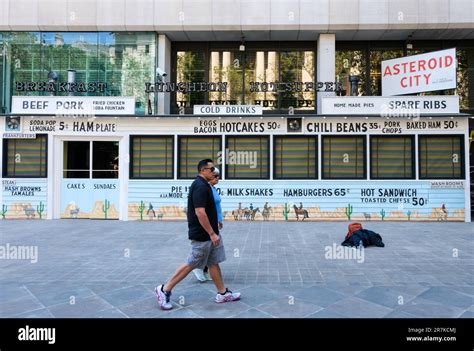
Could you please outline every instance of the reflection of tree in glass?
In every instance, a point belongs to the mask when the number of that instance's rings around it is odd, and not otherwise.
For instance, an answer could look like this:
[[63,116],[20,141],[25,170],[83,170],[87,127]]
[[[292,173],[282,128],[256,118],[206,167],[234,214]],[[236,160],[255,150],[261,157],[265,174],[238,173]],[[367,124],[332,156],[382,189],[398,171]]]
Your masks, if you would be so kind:
[[[11,55],[10,65],[12,73],[12,81],[37,81],[41,80],[41,46],[39,33],[15,32],[6,37],[6,44],[7,50],[10,49]],[[15,95],[38,95],[37,92],[15,92]]]
[[240,52],[225,51],[223,52],[213,52],[219,56],[219,61],[210,63],[215,65],[211,67],[212,78],[210,76],[210,81],[215,82],[215,81],[227,83],[227,88],[226,92],[216,92],[210,93],[210,98],[211,102],[216,100],[223,101],[227,104],[238,104],[242,103],[242,67],[241,63],[242,61]]
[[[294,82],[301,81],[298,74],[299,52],[280,52],[280,81],[285,83],[288,82]],[[297,98],[296,93],[289,91],[282,91],[280,94],[281,108],[287,108],[291,107],[296,108],[297,104]]]
[[[285,83],[304,82],[302,83],[313,82],[314,84],[314,53],[310,51],[289,51],[280,53],[280,81]],[[287,108],[291,107],[298,108],[314,108],[314,105],[310,107],[305,105],[300,107],[299,101],[314,101],[314,90],[310,92],[298,91],[288,91],[284,89],[280,94],[281,108]]]
[[147,106],[147,99],[148,97],[143,86],[143,82],[149,82],[153,80],[151,78],[150,67],[152,67],[151,57],[135,51],[125,51],[123,57],[123,68],[124,68],[122,77],[123,95],[126,96],[135,96],[137,105],[142,111],[140,112],[144,113],[145,106]]
[[366,57],[365,52],[361,51],[347,51],[338,50],[336,53],[336,81],[342,84],[342,89],[341,95],[350,95],[350,84],[348,79],[350,75],[355,75],[359,76],[358,92],[358,96],[365,95],[365,86],[367,81],[366,72]]
[[370,52],[370,74],[371,96],[382,96],[381,73],[381,62],[387,60],[403,57],[403,50],[374,50]]
[[[277,66],[278,66],[276,53],[273,51],[255,51],[253,52],[246,52],[245,57],[245,87],[244,98],[245,104],[252,104],[250,105],[260,104],[265,109],[273,109],[278,108],[276,101],[278,101],[274,94],[270,92],[255,91],[259,89],[252,89],[252,83],[259,82],[259,83],[276,81],[275,77],[277,77]],[[273,100],[276,103],[272,104]]]
[[[198,52],[184,51],[186,52],[178,52],[177,57],[177,82],[205,82],[204,57],[204,53]],[[192,106],[195,104],[203,104],[205,100],[205,96],[206,92],[189,92],[185,93],[177,93],[177,101],[185,101]]]
[[[154,40],[152,35],[137,34],[132,36],[130,34],[112,33],[107,36],[107,43],[99,43],[98,34],[72,33],[37,33],[15,32],[8,39],[11,53],[12,81],[47,81],[48,73],[52,70],[59,75],[58,82],[67,82],[67,69],[76,69],[76,83],[105,82],[107,87],[105,92],[83,92],[75,91],[74,95],[85,96],[107,95],[112,96],[135,96],[138,104],[145,106],[146,99],[143,87],[143,82],[150,81],[153,70],[153,50],[147,50]],[[14,92],[18,94],[43,95],[49,95],[49,92]],[[68,95],[68,92],[58,92],[57,95]],[[138,46],[138,42],[148,44]]]
[[[468,95],[469,89],[468,58],[468,50],[472,50],[473,52],[471,55],[474,57],[474,50],[472,49],[463,50],[457,49],[457,90],[449,90],[445,93],[449,95],[455,94],[459,95],[460,101],[460,110],[474,109],[474,106],[469,106],[469,100]],[[474,84],[474,82],[471,83]]]

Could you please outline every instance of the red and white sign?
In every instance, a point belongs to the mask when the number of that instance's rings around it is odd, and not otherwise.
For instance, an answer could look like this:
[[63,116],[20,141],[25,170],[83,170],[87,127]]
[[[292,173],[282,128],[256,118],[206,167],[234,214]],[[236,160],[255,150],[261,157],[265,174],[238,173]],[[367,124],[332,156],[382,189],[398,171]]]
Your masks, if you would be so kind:
[[384,61],[382,61],[382,95],[387,96],[407,94],[420,92],[435,91],[456,88],[456,48],[450,49]]

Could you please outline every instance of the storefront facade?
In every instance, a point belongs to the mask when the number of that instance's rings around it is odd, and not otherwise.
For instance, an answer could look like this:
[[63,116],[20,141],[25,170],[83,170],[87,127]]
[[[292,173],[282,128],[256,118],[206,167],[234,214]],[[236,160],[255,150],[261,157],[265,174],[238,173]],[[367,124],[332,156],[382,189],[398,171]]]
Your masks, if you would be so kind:
[[[179,26],[133,27],[126,31],[110,26],[113,31],[64,31],[60,25],[39,31],[19,31],[13,22],[0,33],[1,109],[0,121],[2,173],[1,214],[3,219],[56,219],[185,220],[188,190],[200,159],[211,157],[222,171],[222,179],[219,185],[225,220],[280,220],[302,221],[327,220],[470,221],[470,117],[474,109],[474,39],[470,30],[437,34],[452,39],[435,40],[418,28],[423,19],[403,24],[411,30],[409,36],[399,28],[387,29],[382,36],[376,29],[356,32],[356,38],[349,38],[350,23],[326,31],[316,28],[321,19],[314,18],[314,27],[303,30],[304,14],[298,12],[299,36],[294,37],[296,30],[289,24],[273,28],[271,19],[258,30],[255,23],[241,23],[242,33],[228,27],[226,35],[214,28],[198,30],[184,19]],[[420,93],[416,96],[382,97],[382,61],[456,47],[456,88]],[[170,5],[166,10],[179,15],[184,9]],[[369,20],[360,14],[359,22]],[[97,12],[97,23],[104,20]],[[369,40],[356,39],[364,34]],[[223,40],[210,40],[220,35]],[[469,28],[463,21],[459,26]]]

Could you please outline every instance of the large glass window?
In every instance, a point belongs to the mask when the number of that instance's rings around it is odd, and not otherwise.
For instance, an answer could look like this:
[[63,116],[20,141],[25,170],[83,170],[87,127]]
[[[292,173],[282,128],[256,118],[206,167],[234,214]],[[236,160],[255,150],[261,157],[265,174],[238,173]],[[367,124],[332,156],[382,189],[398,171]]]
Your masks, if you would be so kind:
[[323,136],[323,154],[322,171],[324,179],[366,179],[365,152],[365,136]]
[[414,179],[414,138],[411,136],[371,136],[371,179]]
[[47,135],[36,135],[36,139],[4,139],[3,145],[4,149],[3,172],[3,177],[19,178],[23,177],[34,178],[41,178],[47,176]]
[[460,108],[461,111],[474,110],[474,48],[458,49],[456,50],[457,60],[457,88],[446,92],[447,95],[458,95]]
[[186,179],[193,178],[198,174],[197,166],[199,161],[205,159],[212,159],[215,165],[219,166],[221,163],[221,137],[193,136],[184,136],[178,138],[179,149],[178,158],[179,162],[178,169],[178,178]]
[[313,179],[317,178],[317,137],[287,136],[275,136],[274,141],[274,179]]
[[[313,51],[284,51],[280,53],[280,82],[283,82],[285,88],[280,94],[280,108],[287,109],[291,107],[295,109],[308,110],[314,109],[315,93],[314,94],[315,89],[308,89],[308,83],[313,84],[315,83],[315,59]],[[301,86],[297,85],[292,86],[293,82],[303,83]],[[292,90],[287,90],[289,86]]]
[[245,104],[260,105],[266,110],[287,110],[290,108],[297,110],[314,110],[315,106],[315,72],[314,51],[250,51],[245,53]]
[[63,162],[63,178],[80,178],[109,179],[118,178],[119,174],[119,157],[118,153],[119,141],[64,141]]
[[365,50],[336,50],[336,81],[340,83],[342,88],[338,93],[340,96],[357,96],[366,95],[365,91],[367,82],[367,56]]
[[205,56],[204,52],[196,51],[179,51],[176,58],[177,66],[177,83],[197,83],[196,85],[176,93],[176,103],[178,108],[186,108],[198,105],[206,104],[206,100],[207,92],[201,91],[199,83],[206,82],[206,71]]
[[382,61],[403,57],[404,55],[403,51],[400,47],[399,49],[373,50],[370,51],[370,91],[372,96],[382,96],[382,78],[381,65]]
[[133,136],[131,139],[131,178],[138,179],[169,179],[173,178],[173,136]]
[[279,81],[279,54],[275,51],[250,51],[245,54],[245,81],[244,98],[245,104],[256,105],[262,106],[263,110],[278,110],[279,106],[278,95],[278,88],[273,84]]
[[153,82],[155,78],[156,37],[155,33],[136,32],[115,32],[111,33],[99,33],[98,58],[98,80],[107,82],[108,86],[107,95],[116,96],[133,96],[136,100],[136,114],[149,114],[148,107],[154,104],[154,94],[146,94],[144,87],[145,82]]
[[65,141],[63,145],[63,178],[90,178],[90,141]]
[[249,136],[231,137],[226,137],[226,179],[269,179],[269,136]]
[[225,91],[219,91],[209,92],[209,103],[220,105],[231,105],[242,104],[242,90],[243,82],[242,78],[244,61],[242,52],[238,51],[212,51],[210,55],[209,82],[221,82],[227,85]]
[[[206,82],[209,89],[220,87],[220,89],[204,92],[176,92],[175,114],[183,107],[189,108],[197,104],[241,104],[262,106],[263,110],[273,112],[286,111],[291,108],[295,110],[315,111],[315,91],[317,87],[315,80],[315,50],[288,49],[284,50],[261,49],[250,48],[245,51],[218,49],[203,50],[196,47],[188,51],[184,50],[178,45],[176,56],[176,82],[179,90],[179,83],[197,83]],[[195,89],[200,89],[200,85],[196,85]]]
[[[60,84],[68,82],[68,70],[75,72],[74,83],[84,83],[83,88],[75,90],[74,95],[83,96],[132,96],[136,98],[136,114],[145,114],[148,106],[154,103],[154,94],[145,94],[144,82],[154,82],[154,76],[156,49],[156,33],[126,32],[12,32],[3,34],[3,61],[0,56],[5,91],[3,97],[6,112],[10,111],[10,99],[12,95],[68,95],[69,91],[62,91],[56,87],[56,92],[44,91],[27,91],[17,89],[17,83],[40,82]],[[106,83],[106,86],[92,90],[93,83]]]
[[464,153],[463,136],[419,136],[419,157],[420,179],[464,179]]

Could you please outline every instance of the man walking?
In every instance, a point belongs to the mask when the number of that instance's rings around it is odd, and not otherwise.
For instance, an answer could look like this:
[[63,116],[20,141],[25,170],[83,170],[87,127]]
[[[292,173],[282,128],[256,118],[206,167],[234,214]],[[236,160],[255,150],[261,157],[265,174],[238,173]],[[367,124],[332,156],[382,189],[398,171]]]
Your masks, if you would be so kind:
[[208,182],[214,178],[213,173],[215,169],[212,159],[203,159],[198,164],[198,175],[192,184],[189,191],[187,208],[188,230],[188,236],[191,241],[191,250],[186,263],[181,265],[167,283],[160,285],[155,288],[158,303],[163,310],[169,310],[174,307],[170,302],[171,290],[194,269],[199,268],[203,269],[207,264],[210,275],[217,289],[217,294],[214,302],[221,303],[239,300],[241,295],[240,293],[233,293],[225,287],[223,282],[219,263],[225,261],[225,253],[221,236],[219,235],[218,218],[212,190]]

